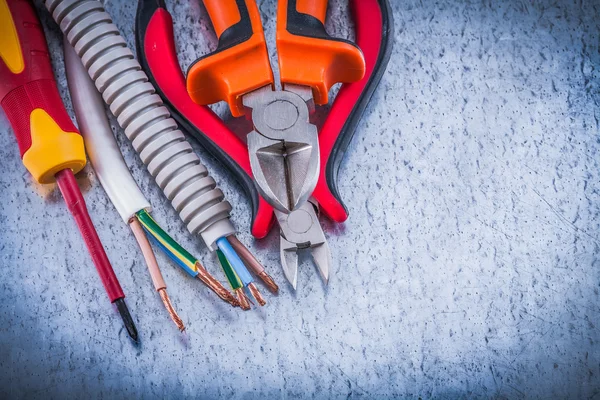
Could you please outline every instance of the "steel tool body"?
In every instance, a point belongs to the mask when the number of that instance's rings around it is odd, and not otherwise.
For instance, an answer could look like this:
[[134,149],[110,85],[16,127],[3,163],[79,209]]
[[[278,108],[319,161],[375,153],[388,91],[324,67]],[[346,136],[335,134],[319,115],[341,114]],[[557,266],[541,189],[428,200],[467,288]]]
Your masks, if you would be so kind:
[[[267,235],[275,215],[280,226],[282,264],[287,278],[295,288],[297,273],[297,250],[310,247],[322,277],[328,279],[330,260],[329,249],[310,198],[334,221],[341,222],[348,217],[336,188],[337,169],[357,123],[383,72],[389,58],[392,21],[387,0],[350,0],[356,25],[357,44],[330,37],[324,27],[328,0],[282,0],[278,1],[277,46],[282,90],[276,90],[257,6],[255,0],[203,0],[219,40],[216,51],[193,62],[185,78],[178,64],[174,44],[171,18],[162,0],[139,0],[135,35],[140,62],[181,127],[196,138],[234,172],[250,196],[253,208],[252,234],[259,238]],[[234,133],[206,105],[226,100],[233,116],[245,116],[253,121],[254,130],[246,136],[246,143]],[[345,83],[334,101],[331,111],[320,133],[310,121],[310,114],[316,105],[328,104],[330,87],[337,82]]]
[[0,0],[0,95],[0,102],[15,133],[23,163],[36,181],[43,184],[56,182],[71,213],[77,224],[111,302],[117,306],[130,336],[137,341],[137,331],[124,300],[125,296],[89,216],[84,199],[74,177],[86,164],[84,142],[65,109],[58,91],[51,66],[47,45],[43,30],[32,3],[24,0]]

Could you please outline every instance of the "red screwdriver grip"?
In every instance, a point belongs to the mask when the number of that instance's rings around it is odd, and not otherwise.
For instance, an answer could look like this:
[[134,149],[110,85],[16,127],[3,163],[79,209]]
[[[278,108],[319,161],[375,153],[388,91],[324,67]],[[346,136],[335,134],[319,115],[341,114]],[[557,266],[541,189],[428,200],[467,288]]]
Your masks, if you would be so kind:
[[30,120],[32,111],[36,109],[43,109],[64,132],[78,132],[65,110],[55,82],[44,32],[33,5],[29,0],[0,0],[0,23],[5,25],[10,33],[0,39],[0,102],[13,129],[18,142],[21,158],[31,146]]

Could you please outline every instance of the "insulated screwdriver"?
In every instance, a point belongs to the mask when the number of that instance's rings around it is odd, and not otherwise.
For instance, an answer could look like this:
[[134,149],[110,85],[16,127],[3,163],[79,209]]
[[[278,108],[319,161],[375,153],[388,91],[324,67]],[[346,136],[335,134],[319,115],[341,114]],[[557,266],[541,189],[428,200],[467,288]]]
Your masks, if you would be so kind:
[[85,202],[74,175],[85,167],[86,161],[84,142],[65,109],[54,78],[44,32],[31,0],[0,0],[0,98],[0,102],[14,131],[24,165],[38,183],[45,184],[56,182],[68,207],[76,222],[110,300],[118,310],[130,337],[137,342],[138,333],[125,301],[125,296],[102,245],[88,213]]

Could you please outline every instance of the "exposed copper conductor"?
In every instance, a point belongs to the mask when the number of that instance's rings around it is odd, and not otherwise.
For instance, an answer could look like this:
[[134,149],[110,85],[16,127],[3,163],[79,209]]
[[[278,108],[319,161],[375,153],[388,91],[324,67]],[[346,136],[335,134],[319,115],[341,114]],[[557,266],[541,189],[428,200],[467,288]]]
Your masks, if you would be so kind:
[[278,293],[278,286],[274,281],[271,276],[266,273],[266,271],[264,271],[258,274],[258,275],[268,288],[274,293]]
[[185,326],[183,322],[174,309],[165,288],[158,289],[158,291],[163,302],[171,318],[181,332],[185,331]]
[[204,283],[222,299],[230,304],[234,307],[240,306],[240,302],[217,280],[197,261],[196,265],[198,272],[197,277]]
[[263,297],[254,283],[251,283],[247,285],[249,289],[254,298],[256,299],[260,306],[265,306],[266,302]]
[[227,239],[236,252],[242,259],[245,263],[267,286],[273,293],[277,293],[279,288],[270,275],[266,272],[264,266],[256,258],[244,244],[240,242],[238,238],[234,235],[229,235]]
[[176,312],[166,292],[166,286],[156,259],[154,253],[139,221],[136,217],[132,217],[129,222],[130,227],[141,249],[149,271],[154,286],[161,298],[169,315],[180,331],[185,331],[185,325]]
[[235,295],[236,293],[239,302],[239,306],[245,311],[250,310],[250,303],[243,290],[243,288],[239,288],[235,290]]

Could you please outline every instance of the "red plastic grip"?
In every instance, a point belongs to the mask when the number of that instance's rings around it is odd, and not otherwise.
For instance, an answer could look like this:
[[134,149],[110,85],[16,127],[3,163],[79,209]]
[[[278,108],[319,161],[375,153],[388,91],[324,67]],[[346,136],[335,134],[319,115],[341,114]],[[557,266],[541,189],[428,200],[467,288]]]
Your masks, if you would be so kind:
[[361,99],[378,64],[383,40],[383,6],[379,0],[351,0],[350,4],[356,27],[356,44],[362,49],[366,63],[366,73],[364,78],[357,82],[343,85],[339,91],[333,104],[327,119],[319,134],[321,168],[319,180],[315,189],[313,196],[321,206],[320,210],[326,214],[332,220],[339,223],[344,222],[348,217],[347,211],[333,191],[331,184],[327,178],[329,162],[339,137],[350,116],[354,113],[357,102]]
[[3,99],[1,104],[12,127],[18,142],[21,158],[31,145],[30,124],[30,116],[33,110],[40,108],[45,110],[50,116],[60,127],[64,132],[78,132],[72,121],[64,108],[62,101],[54,80],[43,79],[30,82],[16,88],[7,94]]
[[64,132],[78,132],[65,109],[58,91],[52,69],[47,45],[43,29],[31,2],[22,0],[6,0],[17,32],[24,64],[24,69],[19,73],[13,73],[0,58],[0,102],[12,126],[18,142],[21,158],[31,145],[30,126],[30,113],[37,108],[44,109]]
[[[161,91],[161,95],[176,108],[178,112],[235,162],[249,177],[253,177],[246,144],[236,136],[208,106],[200,106],[192,101],[186,89],[185,80],[176,56],[171,17],[167,10],[161,7],[156,10],[152,15],[143,38],[143,43],[138,44],[138,48],[143,48],[143,57],[147,63],[153,77]],[[257,238],[261,238],[267,235],[274,220],[273,208],[260,196],[252,226],[252,234]]]

